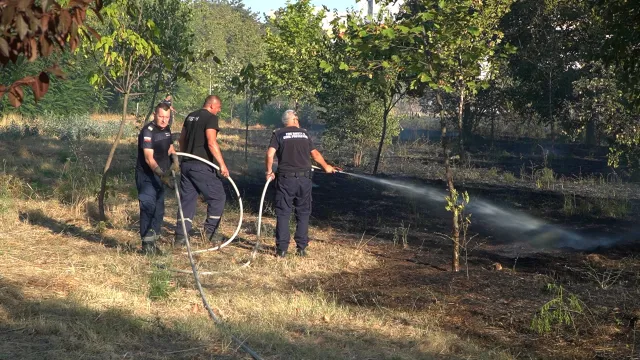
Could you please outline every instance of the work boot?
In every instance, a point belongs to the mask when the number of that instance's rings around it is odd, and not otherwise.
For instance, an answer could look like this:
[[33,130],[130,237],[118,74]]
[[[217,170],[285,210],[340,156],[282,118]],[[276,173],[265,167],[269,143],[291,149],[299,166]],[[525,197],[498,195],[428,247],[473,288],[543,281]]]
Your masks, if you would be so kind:
[[142,240],[142,253],[146,255],[162,255],[162,251],[160,249],[156,244],[155,241]]
[[209,232],[211,231],[205,229],[204,233],[204,237],[205,241],[209,241],[214,244],[222,244],[224,241],[224,237],[220,234],[216,232]]
[[276,250],[276,257],[281,258],[285,258],[287,253],[287,251],[283,250]]
[[305,257],[307,256],[307,252],[306,249],[297,248],[296,251],[296,255],[301,257]]
[[173,247],[181,247],[186,246],[186,239],[184,235],[177,235],[177,233],[174,237]]
[[[176,247],[181,247],[186,246],[186,239],[184,235],[174,234],[174,239],[173,246]],[[188,233],[189,239],[192,239],[196,232],[194,229],[190,229]]]

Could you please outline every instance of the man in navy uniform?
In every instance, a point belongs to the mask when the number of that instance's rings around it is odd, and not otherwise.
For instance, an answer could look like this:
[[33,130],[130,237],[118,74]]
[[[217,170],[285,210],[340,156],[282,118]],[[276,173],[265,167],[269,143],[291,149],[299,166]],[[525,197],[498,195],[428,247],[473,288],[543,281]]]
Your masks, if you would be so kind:
[[[202,194],[207,204],[207,218],[204,224],[204,236],[207,241],[220,241],[221,237],[216,232],[223,212],[226,199],[225,191],[221,181],[221,177],[228,177],[229,173],[223,158],[217,139],[219,127],[217,114],[221,111],[221,99],[217,96],[211,95],[206,98],[203,108],[189,114],[186,118],[182,129],[179,142],[181,152],[192,154],[213,162],[214,158],[220,168],[219,172],[198,160],[185,157],[182,162],[181,167],[180,196],[186,228],[189,234],[195,214],[198,194]],[[179,214],[178,214],[174,244],[180,246],[185,244],[185,236]]]
[[[164,215],[164,202],[165,192],[163,183],[173,189],[173,184],[170,171],[180,172],[178,159],[171,140],[171,132],[168,124],[170,117],[170,107],[163,103],[159,103],[154,112],[154,120],[143,127],[138,138],[138,153],[135,177],[140,209],[140,234],[142,241],[142,251],[147,254],[156,254],[160,252],[155,242],[159,237]],[[170,166],[170,156],[172,161]]]
[[[306,248],[308,244],[308,231],[312,200],[312,167],[311,158],[321,166],[326,173],[333,173],[337,170],[326,163],[322,155],[315,147],[306,129],[301,129],[296,111],[288,110],[283,114],[282,120],[284,127],[273,132],[265,160],[267,180],[276,178],[275,210],[277,219],[276,230],[276,256],[285,258],[290,240],[289,221],[292,210],[295,206],[296,228],[294,238],[297,246],[296,255],[306,256]],[[277,155],[278,163],[277,173],[273,174],[272,167],[275,154]]]

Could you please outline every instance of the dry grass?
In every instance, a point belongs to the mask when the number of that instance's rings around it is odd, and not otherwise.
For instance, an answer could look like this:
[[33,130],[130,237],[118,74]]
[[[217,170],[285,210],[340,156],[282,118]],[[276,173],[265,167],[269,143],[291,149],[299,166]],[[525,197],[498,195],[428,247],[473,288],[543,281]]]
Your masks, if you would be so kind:
[[[136,155],[133,140],[126,140],[115,155],[108,227],[93,220],[95,189],[81,187],[92,183],[79,181],[75,201],[65,203],[54,191],[70,181],[61,175],[66,165],[58,160],[61,154],[70,151],[67,143],[45,137],[36,143],[31,139],[2,142],[0,150],[7,154],[0,185],[0,200],[8,203],[2,212],[3,224],[0,237],[0,358],[41,359],[85,358],[90,359],[173,359],[246,358],[224,333],[212,326],[202,306],[190,276],[174,273],[169,283],[173,290],[165,298],[153,300],[149,297],[150,278],[161,267],[189,269],[188,261],[181,251],[171,252],[165,239],[163,246],[168,253],[157,258],[138,255],[137,212],[132,170]],[[324,223],[311,229],[314,239],[310,257],[279,260],[272,256],[273,239],[265,239],[263,251],[250,268],[204,277],[203,284],[215,311],[223,318],[229,329],[267,359],[438,359],[449,358],[506,359],[513,358],[506,352],[483,347],[444,329],[443,303],[416,308],[391,308],[346,302],[324,286],[325,280],[343,277],[346,287],[357,298],[368,297],[364,279],[369,271],[384,267],[384,261],[357,245],[357,236],[339,233]],[[234,270],[248,258],[255,231],[256,215],[248,211],[240,241],[218,252],[200,255],[197,259],[201,270],[222,271]],[[99,172],[109,144],[106,140],[96,140],[74,150],[78,163],[87,164],[86,173]],[[238,214],[230,198],[222,230],[227,236],[232,233]],[[261,154],[254,154],[237,176],[250,174],[261,167]],[[242,138],[234,134],[221,139],[228,152],[242,147]],[[169,196],[165,220],[169,227],[175,220],[175,200]],[[228,164],[239,164],[244,155],[228,153]],[[267,227],[275,225],[273,219],[267,217]],[[167,238],[171,229],[165,227]]]

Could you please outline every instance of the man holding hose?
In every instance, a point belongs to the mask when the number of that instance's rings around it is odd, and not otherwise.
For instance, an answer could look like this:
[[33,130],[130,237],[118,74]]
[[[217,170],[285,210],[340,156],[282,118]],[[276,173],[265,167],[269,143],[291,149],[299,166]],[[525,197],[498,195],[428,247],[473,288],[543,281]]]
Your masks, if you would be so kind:
[[[146,254],[157,254],[161,252],[156,245],[156,241],[159,237],[164,215],[164,198],[165,192],[163,183],[173,189],[173,182],[171,176],[171,170],[179,174],[180,170],[177,156],[171,141],[171,132],[168,124],[170,119],[170,106],[160,102],[155,108],[153,121],[143,126],[138,138],[138,153],[135,177],[140,209],[140,234],[142,241],[142,251]],[[171,166],[169,160],[171,156],[172,162]]]
[[[265,160],[267,181],[276,179],[276,185],[275,210],[277,219],[276,230],[276,257],[285,257],[287,252],[290,240],[289,221],[292,210],[295,206],[296,228],[294,238],[297,247],[296,254],[300,256],[306,256],[306,249],[309,241],[308,236],[309,219],[312,206],[312,167],[311,158],[321,166],[326,173],[333,173],[337,170],[326,163],[322,155],[315,147],[307,131],[300,127],[298,116],[294,110],[287,110],[283,115],[282,120],[284,127],[273,132]],[[275,155],[278,160],[278,166],[277,173],[273,173],[272,168]]]
[[[179,142],[181,152],[192,154],[210,161],[216,161],[221,170],[217,171],[208,165],[191,158],[184,158],[181,165],[180,196],[187,233],[192,229],[192,224],[195,214],[198,194],[202,195],[207,204],[207,217],[204,224],[204,234],[205,240],[213,242],[221,241],[221,236],[216,234],[225,205],[226,195],[221,181],[221,177],[228,177],[229,173],[216,138],[220,130],[217,115],[221,110],[221,99],[215,95],[211,95],[206,98],[202,108],[189,114],[186,118],[182,129]],[[180,214],[177,218],[174,245],[179,246],[185,245],[186,241],[181,224]]]

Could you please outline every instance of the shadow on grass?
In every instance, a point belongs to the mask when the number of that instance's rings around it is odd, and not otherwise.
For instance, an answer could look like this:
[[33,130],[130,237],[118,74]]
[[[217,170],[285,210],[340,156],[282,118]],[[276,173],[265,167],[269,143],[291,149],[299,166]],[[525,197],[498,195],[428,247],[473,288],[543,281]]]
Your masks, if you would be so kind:
[[[158,317],[156,319],[139,317],[128,311],[115,308],[102,311],[89,308],[72,300],[60,299],[32,300],[25,295],[19,285],[0,277],[0,351],[0,359],[76,359],[80,358],[97,359],[251,359],[248,355],[235,351],[237,346],[218,330],[213,328],[209,320],[203,317],[167,322]],[[257,329],[249,324],[226,323],[228,329],[266,359],[434,359],[443,357],[419,350],[416,339],[386,340],[382,346],[382,334],[343,326],[290,322],[277,331]]]
[[66,223],[48,216],[41,210],[32,210],[25,212],[19,212],[19,219],[23,222],[33,225],[48,228],[53,234],[66,233],[76,237],[78,237],[90,242],[97,243],[109,248],[114,248],[118,247],[122,248],[126,251],[132,252],[136,249],[127,244],[118,242],[118,240],[114,238],[102,235],[85,230],[75,225]]
[[81,358],[104,359],[239,359],[244,357],[223,348],[224,338],[213,342],[196,339],[175,328],[175,324],[166,324],[159,319],[151,320],[138,317],[124,310],[114,308],[103,311],[94,310],[70,300],[58,299],[34,300],[27,299],[18,285],[0,278],[0,320],[0,359],[77,359]]

